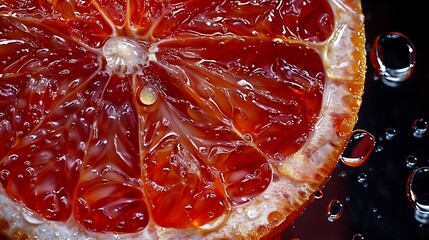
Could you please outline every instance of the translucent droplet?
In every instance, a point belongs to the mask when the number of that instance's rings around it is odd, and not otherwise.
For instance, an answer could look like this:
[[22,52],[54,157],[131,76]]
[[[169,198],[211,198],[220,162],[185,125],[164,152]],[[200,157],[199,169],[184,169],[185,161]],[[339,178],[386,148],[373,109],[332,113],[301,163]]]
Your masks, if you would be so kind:
[[396,87],[402,82],[408,79],[412,74],[415,68],[416,54],[414,46],[408,37],[398,32],[387,32],[376,37],[373,44],[370,56],[372,64],[385,84],[389,86]]
[[186,205],[184,206],[186,207],[184,207],[186,211],[188,211],[192,210],[193,206],[192,208],[192,205],[188,204]]
[[364,130],[355,130],[351,135],[347,144],[340,158],[343,163],[349,166],[353,167],[357,167],[362,165],[368,158],[372,152],[375,145],[375,139],[373,135],[368,132]]
[[423,138],[426,134],[428,131],[429,126],[428,122],[424,119],[422,118],[418,118],[420,119],[417,119],[413,122],[412,127],[413,132],[413,136],[417,138]]
[[374,151],[378,153],[382,151],[383,151],[384,147],[382,145],[378,145],[378,147],[377,145]]
[[358,182],[360,183],[364,183],[367,179],[367,174],[363,172],[359,174],[358,177]]
[[343,212],[343,204],[337,199],[333,199],[329,204],[327,210],[327,214],[328,220],[332,222],[339,219],[342,216]]
[[386,140],[391,140],[395,137],[396,133],[396,129],[392,128],[388,128],[385,132],[385,136]]
[[259,211],[258,211],[255,209],[251,209],[247,211],[247,216],[251,219],[253,219],[259,216]]
[[323,191],[319,189],[319,190],[316,191],[314,195],[315,200],[316,199],[320,199],[323,198]]
[[418,161],[417,157],[413,155],[409,155],[408,157],[407,155],[406,162],[406,166],[409,168],[414,168],[416,165]]
[[125,226],[125,221],[119,221],[121,222],[117,222],[116,227],[120,229],[123,229]]
[[415,169],[410,175],[407,180],[406,191],[409,200],[412,206],[415,210],[415,216],[414,214],[415,219],[421,223],[425,224],[429,224],[429,167],[420,167],[422,168]]
[[343,178],[347,176],[347,172],[343,171],[341,171],[338,176]]
[[156,89],[152,86],[150,85],[146,85],[145,88],[144,86],[140,92],[140,96],[139,97],[142,104],[147,105],[147,106],[152,105],[158,100],[158,93]]
[[361,233],[357,233],[353,236],[352,240],[364,240],[365,239],[363,235]]
[[10,172],[8,170],[4,169],[3,168],[0,172],[0,180],[5,181],[7,180],[10,174]]

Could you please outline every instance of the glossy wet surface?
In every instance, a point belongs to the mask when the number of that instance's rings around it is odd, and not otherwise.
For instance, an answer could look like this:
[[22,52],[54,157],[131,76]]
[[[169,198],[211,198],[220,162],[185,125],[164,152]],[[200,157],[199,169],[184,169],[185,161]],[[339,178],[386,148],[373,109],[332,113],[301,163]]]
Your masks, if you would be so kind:
[[[402,33],[412,41],[416,49],[416,63],[415,70],[409,79],[395,87],[390,85],[381,79],[374,80],[375,69],[368,60],[368,70],[362,106],[356,128],[364,129],[373,134],[376,140],[376,145],[372,153],[362,166],[353,168],[340,162],[334,172],[332,178],[323,191],[323,197],[310,205],[304,215],[296,221],[294,225],[285,231],[282,239],[288,239],[312,240],[316,239],[331,240],[357,239],[374,240],[382,239],[399,240],[407,239],[422,240],[429,239],[429,230],[427,224],[422,224],[415,216],[415,211],[406,194],[407,179],[414,170],[421,167],[429,166],[429,136],[416,137],[413,128],[414,121],[418,119],[429,119],[429,102],[427,98],[429,87],[429,72],[426,68],[429,64],[429,47],[426,40],[421,37],[422,29],[417,26],[421,24],[427,25],[429,17],[417,14],[418,9],[424,8],[423,3],[416,0],[406,2],[400,1],[378,0],[362,0],[363,10],[366,16],[367,50],[371,49],[373,41],[378,35],[386,32],[395,31]],[[343,205],[343,212],[341,217],[334,221],[329,221],[327,215],[327,208],[330,202],[335,199],[340,200]],[[424,128],[424,123],[419,122],[419,128]]]

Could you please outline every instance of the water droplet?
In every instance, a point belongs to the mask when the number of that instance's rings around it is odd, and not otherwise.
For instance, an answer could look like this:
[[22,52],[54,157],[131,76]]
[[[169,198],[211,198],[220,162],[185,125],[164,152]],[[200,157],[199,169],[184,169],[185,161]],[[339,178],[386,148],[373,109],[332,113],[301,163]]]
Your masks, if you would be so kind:
[[343,212],[343,204],[337,199],[333,199],[329,204],[327,210],[327,214],[328,220],[332,222],[339,219],[342,216]]
[[253,219],[259,216],[259,211],[258,211],[255,209],[249,209],[247,212],[247,216],[251,219]]
[[378,145],[378,147],[377,145],[374,151],[377,153],[381,152],[382,150],[383,152],[384,147],[382,145]]
[[9,156],[9,160],[14,161],[18,159],[18,155],[17,154],[13,154]]
[[386,140],[391,140],[395,137],[396,133],[396,129],[392,128],[388,128],[385,132],[385,136]]
[[338,176],[343,178],[347,176],[347,172],[343,171],[341,171]]
[[316,191],[314,195],[315,200],[316,199],[320,199],[323,198],[323,191],[319,189],[319,190]]
[[70,74],[70,70],[66,69],[64,69],[58,73],[62,76],[66,76]]
[[170,121],[164,118],[163,118],[162,122],[162,126],[165,128],[169,128],[171,124]]
[[8,170],[4,169],[3,168],[0,172],[0,178],[2,181],[6,181],[8,178],[10,174],[10,172]]
[[125,221],[119,221],[121,222],[117,222],[116,227],[120,229],[123,229],[125,226]]
[[414,46],[410,39],[401,33],[397,32],[387,32],[376,37],[373,44],[370,55],[371,62],[385,84],[392,87],[396,87],[402,82],[408,79],[412,74],[415,68],[416,54]]
[[409,155],[408,157],[407,155],[406,162],[406,166],[409,168],[414,168],[416,165],[418,161],[417,157],[416,157],[413,155]]
[[348,142],[346,147],[343,152],[340,158],[343,163],[349,166],[353,167],[357,167],[362,165],[368,158],[372,152],[375,145],[375,139],[373,135],[368,132],[364,130],[355,130],[351,135]]
[[353,236],[352,240],[364,240],[365,239],[363,235],[361,233],[357,233]]
[[422,168],[415,169],[410,175],[407,180],[406,191],[409,200],[412,206],[415,210],[415,216],[414,214],[415,219],[421,223],[425,224],[429,224],[429,167],[420,167]]
[[248,141],[251,142],[253,141],[253,138],[251,134],[247,133],[245,133],[244,135],[243,133],[243,138]]
[[184,207],[186,211],[189,211],[193,209],[191,208],[193,208],[191,204],[186,204],[188,205],[184,205],[186,206]]
[[421,118],[417,119],[413,122],[412,127],[413,132],[413,136],[417,138],[423,138],[426,134],[428,130],[429,126],[427,121],[425,119]]
[[27,167],[25,170],[26,173],[28,177],[32,177],[35,173],[35,172],[34,168],[30,167]]
[[149,106],[154,104],[158,99],[158,93],[156,89],[152,86],[150,85],[146,85],[141,89],[139,98],[142,104]]
[[359,174],[358,177],[358,182],[360,183],[364,183],[367,179],[367,174],[363,172]]

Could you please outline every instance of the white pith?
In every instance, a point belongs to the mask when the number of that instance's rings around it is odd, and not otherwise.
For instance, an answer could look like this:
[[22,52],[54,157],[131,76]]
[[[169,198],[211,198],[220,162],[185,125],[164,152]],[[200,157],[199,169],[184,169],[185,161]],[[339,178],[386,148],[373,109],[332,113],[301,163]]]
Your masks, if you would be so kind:
[[106,67],[108,71],[114,72],[122,74],[131,74],[136,72],[145,65],[148,59],[148,55],[145,49],[137,42],[128,38],[124,37],[110,37],[105,43],[103,47],[102,51],[107,63]]

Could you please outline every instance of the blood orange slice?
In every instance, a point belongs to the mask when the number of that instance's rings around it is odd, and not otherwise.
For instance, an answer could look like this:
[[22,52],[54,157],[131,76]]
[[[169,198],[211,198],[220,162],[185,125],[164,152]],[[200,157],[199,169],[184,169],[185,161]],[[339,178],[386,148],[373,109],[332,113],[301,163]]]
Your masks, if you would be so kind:
[[295,219],[311,201],[315,192],[325,184],[356,121],[362,93],[365,69],[364,29],[360,0],[243,1],[239,0],[208,1],[72,0],[4,0],[0,4],[0,137],[4,145],[0,150],[0,216],[0,232],[12,237],[51,238],[225,239],[273,237]]

